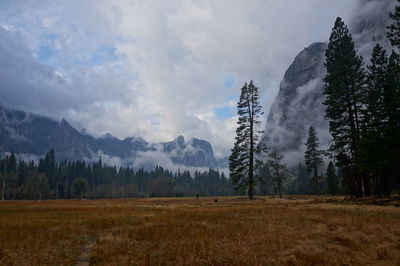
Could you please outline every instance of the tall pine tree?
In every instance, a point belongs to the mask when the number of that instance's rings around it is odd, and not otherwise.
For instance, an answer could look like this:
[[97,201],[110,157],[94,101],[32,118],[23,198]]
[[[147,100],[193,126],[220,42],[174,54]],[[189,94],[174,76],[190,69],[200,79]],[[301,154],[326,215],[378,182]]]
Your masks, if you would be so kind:
[[262,109],[259,99],[258,89],[251,80],[249,84],[246,83],[241,89],[240,99],[237,105],[238,111],[238,127],[236,131],[236,136],[234,145],[229,158],[229,165],[231,181],[235,186],[237,188],[247,188],[249,200],[254,198],[254,189],[257,179],[255,174],[257,169],[256,164],[257,162],[256,153],[260,152],[260,144],[259,142],[262,131],[260,129]]
[[394,52],[393,51],[389,59],[387,73],[387,82],[384,93],[384,111],[387,121],[385,128],[386,146],[386,156],[388,163],[387,174],[390,184],[388,186],[400,189],[400,137],[399,139],[400,133],[400,55]]
[[326,106],[326,118],[329,119],[329,126],[332,137],[332,141],[330,149],[335,156],[339,165],[342,169],[346,184],[354,196],[361,197],[368,194],[368,185],[365,178],[360,174],[359,167],[359,160],[358,156],[360,143],[361,119],[362,100],[365,81],[365,75],[363,67],[363,60],[356,52],[354,43],[347,27],[343,22],[341,18],[337,18],[331,34],[329,44],[325,54],[326,60],[325,64],[327,72],[325,79],[325,89],[324,93],[326,97],[324,103]]
[[305,142],[306,147],[307,147],[304,155],[305,161],[305,163],[308,168],[308,170],[312,172],[312,178],[314,182],[315,186],[315,191],[317,195],[320,195],[320,182],[319,182],[321,177],[318,175],[318,171],[323,162],[323,160],[322,156],[324,152],[321,150],[319,150],[319,143],[318,139],[317,134],[314,128],[311,126],[309,129],[309,134],[306,144]]
[[385,176],[385,168],[387,168],[388,159],[386,155],[386,142],[387,138],[385,133],[387,125],[387,116],[385,110],[385,91],[387,87],[387,77],[389,60],[385,50],[377,43],[372,53],[371,64],[368,68],[366,91],[364,97],[364,108],[362,112],[364,117],[362,125],[362,135],[360,151],[360,168],[369,176],[372,187],[374,189],[373,193],[379,195],[383,193],[388,194],[387,185],[387,179]]

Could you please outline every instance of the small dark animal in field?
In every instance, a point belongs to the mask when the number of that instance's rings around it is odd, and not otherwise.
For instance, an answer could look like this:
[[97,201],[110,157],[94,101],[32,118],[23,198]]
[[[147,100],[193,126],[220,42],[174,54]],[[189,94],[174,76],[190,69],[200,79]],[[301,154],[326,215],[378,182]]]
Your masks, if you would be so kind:
[[196,199],[200,199],[198,198],[200,197],[198,193],[196,196]]
[[213,201],[216,203],[219,201],[218,198],[214,198]]

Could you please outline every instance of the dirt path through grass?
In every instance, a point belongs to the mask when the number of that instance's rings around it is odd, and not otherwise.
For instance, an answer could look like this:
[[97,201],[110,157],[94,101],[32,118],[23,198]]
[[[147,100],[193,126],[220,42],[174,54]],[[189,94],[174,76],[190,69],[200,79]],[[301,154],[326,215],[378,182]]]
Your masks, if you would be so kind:
[[88,239],[87,243],[82,247],[82,250],[80,255],[77,261],[76,266],[86,266],[90,265],[90,257],[93,247],[95,244],[95,240],[93,239]]

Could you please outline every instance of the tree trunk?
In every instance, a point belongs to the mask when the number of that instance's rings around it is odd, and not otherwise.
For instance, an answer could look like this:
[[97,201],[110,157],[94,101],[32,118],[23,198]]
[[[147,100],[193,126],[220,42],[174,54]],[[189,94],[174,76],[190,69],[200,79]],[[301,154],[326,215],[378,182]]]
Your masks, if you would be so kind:
[[249,178],[248,182],[249,182],[248,196],[250,200],[254,200],[254,138],[253,134],[254,128],[254,123],[253,116],[254,116],[253,112],[253,108],[250,108],[251,105],[252,107],[253,99],[250,100],[252,100],[249,104],[250,123],[250,149],[249,168]]
[[254,189],[253,185],[249,183],[248,192],[248,196],[250,200],[253,200],[254,198]]
[[4,202],[5,198],[5,192],[6,184],[5,177],[6,179],[5,174],[3,178],[2,189],[2,199]]
[[316,193],[319,197],[320,193],[320,189],[319,185],[318,174],[317,165],[314,165],[314,179],[316,187]]
[[2,199],[4,202],[5,198],[6,182],[7,170],[7,159],[5,159],[4,164],[4,174],[2,188]]
[[94,173],[92,176],[92,199],[95,199],[95,188],[94,177]]

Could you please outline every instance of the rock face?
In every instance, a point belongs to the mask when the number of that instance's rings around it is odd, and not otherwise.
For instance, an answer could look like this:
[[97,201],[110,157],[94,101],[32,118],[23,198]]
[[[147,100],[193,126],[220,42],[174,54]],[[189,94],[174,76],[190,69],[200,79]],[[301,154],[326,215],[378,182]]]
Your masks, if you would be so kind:
[[[309,127],[312,126],[317,130],[321,148],[325,149],[328,148],[330,138],[328,121],[325,120],[325,109],[322,103],[324,99],[323,93],[324,87],[323,79],[326,73],[324,67],[326,43],[314,43],[302,51],[295,59],[286,72],[280,86],[279,92],[270,110],[263,140],[269,146],[276,149],[285,155],[287,163],[293,165],[303,160],[306,139]],[[349,26],[356,44],[359,54],[364,57],[366,64],[369,64],[370,55],[374,46],[378,42],[385,47],[389,49],[389,44],[385,37],[385,28],[390,22],[389,13],[393,11],[396,1],[386,0],[361,0],[355,16],[350,22]]]
[[[324,69],[324,52],[326,48],[326,43],[314,43],[299,54],[286,72],[283,80],[281,83],[279,93],[270,110],[267,122],[267,128],[265,131],[264,139],[268,144],[286,155],[286,157],[293,157],[298,153],[302,153],[304,140],[306,138],[307,130],[311,125],[315,127],[318,132],[325,131],[328,127],[327,123],[324,119],[324,108],[322,104],[323,96],[322,94]],[[300,160],[300,158],[292,158],[295,160]]]
[[98,160],[101,156],[103,160],[108,160],[112,163],[127,166],[142,167],[140,161],[145,161],[147,166],[149,167],[166,163],[166,167],[173,165],[192,167],[208,167],[215,168],[216,164],[212,147],[207,141],[193,138],[186,142],[183,136],[179,136],[174,140],[170,142],[156,143],[151,143],[139,138],[131,137],[121,140],[109,134],[99,138],[95,138],[85,133],[80,132],[74,128],[64,119],[60,122],[41,116],[24,112],[19,110],[10,109],[0,105],[0,153],[8,152],[12,151],[23,156],[41,156],[52,148],[54,149],[57,160],[84,160],[91,161]]

